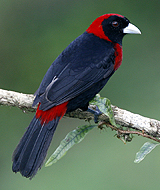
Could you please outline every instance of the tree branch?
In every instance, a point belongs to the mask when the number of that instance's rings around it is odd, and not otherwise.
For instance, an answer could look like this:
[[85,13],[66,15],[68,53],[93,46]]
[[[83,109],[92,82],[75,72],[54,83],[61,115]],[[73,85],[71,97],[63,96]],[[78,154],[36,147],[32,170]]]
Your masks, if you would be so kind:
[[[150,138],[154,140],[155,140],[155,137],[159,142],[160,136],[160,121],[153,119],[141,116],[142,115],[132,113],[128,111],[121,109],[115,106],[112,106],[113,111],[116,123],[122,126],[123,127],[127,127],[127,132],[129,128],[130,129],[134,129],[139,132],[135,133],[136,134],[145,134],[141,136],[143,136],[148,138],[147,135],[148,135],[154,138]],[[0,89],[0,105],[4,105],[17,107],[23,110],[24,111],[32,112],[36,111],[36,107],[32,107],[32,104],[34,99],[34,95],[30,94],[25,94],[12,91],[9,91]],[[93,120],[94,118],[92,114],[88,112],[77,109],[77,110],[66,114],[65,116],[69,117],[82,119],[85,120]],[[107,123],[108,121],[108,117],[103,114],[99,116],[99,120]],[[89,106],[93,109],[95,109],[95,107],[93,106]],[[124,130],[121,130],[121,133],[125,133]],[[130,135],[131,133],[133,134],[133,132],[130,131]]]

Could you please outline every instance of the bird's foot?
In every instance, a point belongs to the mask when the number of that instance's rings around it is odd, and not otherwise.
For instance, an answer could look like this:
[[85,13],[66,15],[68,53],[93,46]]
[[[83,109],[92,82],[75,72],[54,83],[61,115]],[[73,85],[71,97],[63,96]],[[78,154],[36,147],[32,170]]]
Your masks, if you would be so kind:
[[93,114],[94,114],[94,122],[97,123],[98,123],[98,119],[99,115],[103,114],[102,113],[99,109],[97,105],[95,110],[94,110],[90,108],[89,107],[87,111]]

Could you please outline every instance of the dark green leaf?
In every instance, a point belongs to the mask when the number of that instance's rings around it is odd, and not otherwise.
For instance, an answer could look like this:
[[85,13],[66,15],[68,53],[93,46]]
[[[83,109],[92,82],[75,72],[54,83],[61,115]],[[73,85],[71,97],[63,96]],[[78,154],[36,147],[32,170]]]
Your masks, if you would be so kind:
[[99,110],[103,113],[109,117],[109,120],[112,125],[116,126],[116,125],[113,112],[112,109],[110,100],[107,98],[100,97],[100,96],[101,95],[97,94],[94,99],[90,101],[90,104],[98,106]]

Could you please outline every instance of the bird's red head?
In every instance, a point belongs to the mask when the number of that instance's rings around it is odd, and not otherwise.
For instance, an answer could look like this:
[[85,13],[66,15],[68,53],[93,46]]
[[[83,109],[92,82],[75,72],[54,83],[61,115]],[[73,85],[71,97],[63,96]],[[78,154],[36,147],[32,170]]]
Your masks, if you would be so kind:
[[123,16],[116,14],[106,14],[104,15],[103,15],[99,17],[95,20],[94,20],[87,30],[85,30],[89,33],[91,33],[95,35],[96,36],[100,37],[100,38],[105,40],[112,41],[107,37],[109,36],[106,36],[103,29],[102,22],[106,19],[107,19],[111,16],[116,15],[123,18]]
[[[100,38],[114,43],[117,43],[121,44],[123,36],[127,33],[140,33],[139,29],[130,23],[130,21],[125,17],[121,15],[117,14],[106,14],[99,17],[95,20],[92,23],[86,31],[89,33],[91,33]],[[127,28],[129,30],[124,30]]]

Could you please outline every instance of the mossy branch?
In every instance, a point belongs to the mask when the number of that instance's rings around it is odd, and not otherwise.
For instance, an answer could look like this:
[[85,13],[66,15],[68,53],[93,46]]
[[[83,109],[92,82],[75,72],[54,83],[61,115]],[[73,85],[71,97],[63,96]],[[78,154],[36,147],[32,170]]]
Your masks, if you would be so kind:
[[[112,107],[116,123],[120,125],[129,129],[134,129],[135,131],[139,131],[142,133],[147,134],[155,138],[159,139],[160,137],[160,121],[142,116],[138,114],[135,114],[112,105]],[[5,90],[0,89],[0,105],[3,105],[17,107],[24,111],[31,112],[32,112],[36,111],[36,107],[32,107],[32,104],[34,99],[34,95],[30,94],[25,94],[17,92]],[[91,113],[78,109],[65,115],[67,117],[77,118],[85,120],[92,120],[95,118],[94,117]],[[101,121],[108,122],[108,117],[103,114],[99,116],[99,120]],[[93,109],[96,107],[92,105],[91,108]]]

